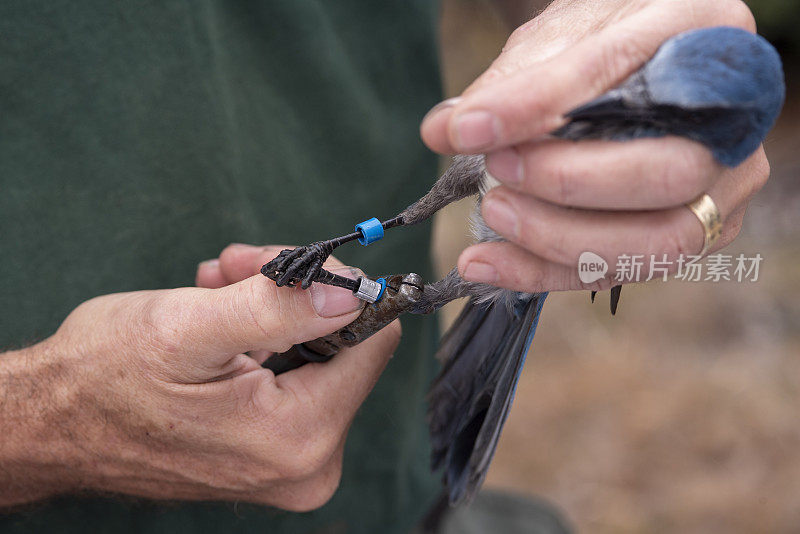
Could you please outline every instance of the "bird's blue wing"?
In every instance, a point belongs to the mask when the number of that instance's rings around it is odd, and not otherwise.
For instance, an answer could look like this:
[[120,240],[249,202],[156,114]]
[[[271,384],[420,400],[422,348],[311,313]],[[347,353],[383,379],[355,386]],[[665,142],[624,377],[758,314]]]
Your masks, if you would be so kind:
[[533,295],[521,294],[516,304],[510,309],[503,303],[478,304],[475,299],[471,299],[442,341],[438,355],[445,363],[433,384],[429,396],[429,424],[433,450],[432,463],[434,469],[443,468],[451,504],[472,500],[483,481],[496,448],[500,433],[510,410],[519,376],[534,335],[546,293]]

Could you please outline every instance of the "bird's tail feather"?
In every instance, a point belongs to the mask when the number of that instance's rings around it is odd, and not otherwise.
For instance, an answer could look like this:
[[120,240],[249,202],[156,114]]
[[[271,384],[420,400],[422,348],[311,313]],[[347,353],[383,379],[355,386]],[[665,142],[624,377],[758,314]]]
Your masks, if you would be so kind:
[[504,303],[479,304],[473,297],[442,340],[437,356],[443,361],[443,366],[429,393],[429,424],[433,449],[432,462],[434,470],[443,467],[451,505],[472,499],[483,482],[512,402],[520,372],[533,337],[546,293],[530,295],[521,294],[516,304],[510,308]]

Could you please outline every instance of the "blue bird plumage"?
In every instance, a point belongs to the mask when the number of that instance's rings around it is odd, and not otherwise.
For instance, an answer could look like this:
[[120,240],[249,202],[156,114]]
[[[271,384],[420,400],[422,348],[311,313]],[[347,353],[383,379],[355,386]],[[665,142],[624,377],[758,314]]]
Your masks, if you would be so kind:
[[[685,32],[665,42],[652,59],[616,88],[567,114],[570,122],[552,135],[571,140],[598,138],[623,141],[640,138],[679,135],[704,144],[722,165],[737,166],[757,149],[776,120],[784,99],[785,88],[780,58],[772,46],[761,37],[737,28],[719,27]],[[518,293],[464,282],[453,272],[441,282],[432,285],[431,294],[437,305],[462,294],[472,295],[464,310],[442,340],[438,355],[444,364],[429,393],[429,427],[431,436],[433,469],[442,469],[451,505],[471,500],[482,484],[512,402],[522,366],[529,350],[546,295]],[[482,193],[489,187],[481,156],[459,157],[424,199],[411,207],[433,204],[430,199],[440,197],[454,186],[479,182]],[[479,241],[501,240],[483,222],[476,209]]]
[[739,165],[757,149],[776,120],[785,98],[785,86],[781,60],[776,50],[764,38],[741,29],[729,27],[715,27],[686,32],[666,41],[651,60],[618,87],[567,114],[572,121],[553,135],[570,139],[602,138],[617,140],[674,135],[690,138],[707,146],[720,164],[732,167]]

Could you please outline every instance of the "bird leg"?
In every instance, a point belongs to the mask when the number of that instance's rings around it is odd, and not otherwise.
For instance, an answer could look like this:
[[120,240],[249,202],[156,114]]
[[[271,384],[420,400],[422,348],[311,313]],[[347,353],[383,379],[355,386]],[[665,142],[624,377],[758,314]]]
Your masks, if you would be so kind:
[[[361,230],[349,234],[325,241],[320,241],[293,249],[285,249],[274,259],[261,267],[262,274],[275,281],[278,287],[286,285],[292,287],[299,283],[303,289],[307,289],[313,282],[317,282],[351,288],[347,285],[342,285],[338,278],[346,279],[322,269],[323,264],[337,247],[354,240],[365,238]],[[404,224],[402,217],[398,216],[380,223],[384,230]]]
[[[292,287],[298,284],[305,290],[314,282],[329,284],[349,288],[354,284],[345,282],[346,278],[340,277],[322,269],[322,265],[338,246],[358,239],[365,245],[382,237],[382,231],[377,239],[368,239],[364,232],[360,229],[355,232],[336,238],[282,251],[278,256],[263,266],[261,270],[262,274],[275,281],[278,286],[288,285]],[[478,193],[483,173],[483,156],[455,156],[453,163],[437,181],[429,192],[398,215],[381,223],[380,227],[384,230],[398,226],[413,225],[425,220],[450,203]]]

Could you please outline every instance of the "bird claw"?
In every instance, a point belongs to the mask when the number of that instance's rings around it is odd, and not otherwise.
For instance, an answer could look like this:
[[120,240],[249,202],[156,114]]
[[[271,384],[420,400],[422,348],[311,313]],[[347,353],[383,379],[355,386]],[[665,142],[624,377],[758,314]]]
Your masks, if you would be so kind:
[[[611,314],[615,316],[617,309],[620,298],[622,286],[620,285],[616,285],[611,288],[610,293],[610,306]],[[594,304],[597,291],[591,291],[590,299]]]
[[261,268],[261,273],[274,281],[278,287],[284,286],[293,287],[300,284],[303,289],[307,289],[320,273],[323,264],[331,254],[332,248],[324,242],[317,242],[292,249],[285,249],[276,257]]
[[610,293],[610,306],[611,314],[615,316],[617,309],[620,298],[621,293],[622,285],[616,285],[611,288]]

